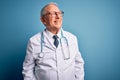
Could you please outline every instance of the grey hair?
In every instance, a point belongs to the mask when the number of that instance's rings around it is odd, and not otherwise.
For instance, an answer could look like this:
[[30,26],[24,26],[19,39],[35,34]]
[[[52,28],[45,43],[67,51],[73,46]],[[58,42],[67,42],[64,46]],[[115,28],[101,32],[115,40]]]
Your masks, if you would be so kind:
[[45,15],[46,14],[45,9],[47,7],[50,5],[54,5],[58,7],[57,3],[53,2],[51,2],[49,3],[42,8],[40,14],[41,12],[41,16]]

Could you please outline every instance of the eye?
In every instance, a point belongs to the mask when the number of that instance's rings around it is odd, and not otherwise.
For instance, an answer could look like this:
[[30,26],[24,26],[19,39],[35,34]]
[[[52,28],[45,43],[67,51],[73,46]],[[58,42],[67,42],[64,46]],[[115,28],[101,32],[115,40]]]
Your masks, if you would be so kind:
[[51,13],[50,12],[45,15],[50,15]]

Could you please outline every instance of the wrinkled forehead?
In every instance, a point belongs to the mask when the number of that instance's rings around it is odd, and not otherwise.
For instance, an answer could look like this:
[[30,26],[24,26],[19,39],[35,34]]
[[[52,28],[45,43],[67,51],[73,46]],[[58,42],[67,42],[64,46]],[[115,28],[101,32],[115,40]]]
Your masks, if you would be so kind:
[[48,5],[45,9],[46,12],[50,12],[55,11],[57,12],[61,10],[58,8],[58,6],[51,4],[52,5]]

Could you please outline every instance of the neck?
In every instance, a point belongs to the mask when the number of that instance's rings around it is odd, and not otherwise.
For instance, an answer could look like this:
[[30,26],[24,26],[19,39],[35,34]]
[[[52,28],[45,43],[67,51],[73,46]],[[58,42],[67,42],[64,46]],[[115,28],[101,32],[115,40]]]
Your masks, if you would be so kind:
[[59,29],[46,29],[49,31],[54,34],[59,34],[57,33],[61,30]]

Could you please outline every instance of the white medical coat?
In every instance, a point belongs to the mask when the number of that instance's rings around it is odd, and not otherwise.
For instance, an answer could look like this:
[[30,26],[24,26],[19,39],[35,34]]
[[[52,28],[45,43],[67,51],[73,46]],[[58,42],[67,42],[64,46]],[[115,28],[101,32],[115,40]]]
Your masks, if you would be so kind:
[[[79,51],[78,47],[77,38],[72,34],[66,31],[63,31],[63,34],[67,39],[69,46],[68,45],[70,52],[70,59],[66,60],[64,60],[64,54],[62,52],[61,44],[59,41],[59,44],[57,48],[53,45],[54,39],[53,40],[52,35],[49,31],[45,30],[43,32],[43,36],[44,38],[42,42],[43,42],[43,50],[41,54],[41,33],[39,33],[30,38],[27,48],[26,55],[25,59],[23,63],[23,69],[22,73],[24,78],[24,80],[84,80],[84,62],[80,52]],[[62,41],[63,46],[62,46],[64,50],[67,50],[66,41]],[[61,32],[58,33],[59,40],[60,42],[61,34]],[[66,55],[69,53],[65,53]]]

